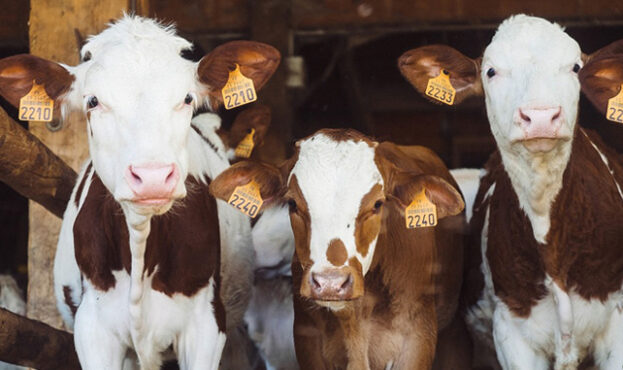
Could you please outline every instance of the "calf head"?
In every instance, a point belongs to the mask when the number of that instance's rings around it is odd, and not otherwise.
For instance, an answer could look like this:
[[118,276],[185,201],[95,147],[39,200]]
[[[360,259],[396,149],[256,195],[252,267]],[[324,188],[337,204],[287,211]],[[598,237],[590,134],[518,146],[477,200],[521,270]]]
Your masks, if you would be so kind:
[[[577,119],[580,87],[601,110],[605,111],[608,98],[616,95],[623,79],[623,70],[620,66],[621,46],[611,46],[588,57],[582,54],[579,46],[560,26],[540,18],[516,14],[502,23],[480,59],[472,59],[449,47],[440,45],[426,46],[408,51],[399,58],[399,67],[402,73],[419,92],[424,93],[427,81],[444,70],[449,73],[451,83],[456,90],[455,102],[458,103],[471,96],[484,96],[491,130],[502,152],[529,156],[533,153],[549,152],[556,148],[569,142],[573,134]],[[611,68],[613,63],[619,65],[618,69]],[[604,85],[608,86],[609,91],[604,91]]]
[[90,154],[98,175],[117,201],[140,213],[164,213],[170,208],[175,199],[184,197],[186,193],[184,182],[188,172],[189,160],[186,146],[193,112],[198,106],[207,105],[213,109],[222,103],[221,90],[237,63],[245,76],[252,79],[257,90],[265,83],[277,67],[281,55],[273,48],[262,43],[243,41],[231,42],[218,47],[196,63],[182,58],[180,54],[192,46],[188,41],[175,35],[173,26],[164,26],[152,20],[131,16],[125,16],[98,35],[91,37],[81,50],[82,62],[74,68],[30,55],[19,55],[0,60],[0,93],[12,104],[17,105],[21,97],[27,94],[34,82],[41,84],[63,114],[73,110],[82,111],[86,117]]
[[303,271],[300,294],[333,308],[330,302],[350,300],[360,297],[364,292],[364,276],[371,267],[379,234],[387,227],[404,227],[404,225],[386,225],[386,212],[403,212],[413,197],[424,189],[428,198],[437,205],[438,218],[457,214],[463,210],[463,202],[459,193],[449,184],[441,178],[420,173],[406,172],[395,166],[386,156],[386,147],[352,130],[333,130],[325,129],[297,142],[295,155],[279,168],[260,162],[239,162],[222,173],[210,184],[210,190],[218,198],[228,200],[235,188],[253,181],[259,184],[265,207],[280,201],[288,202],[290,209],[290,219],[295,238],[296,253]]

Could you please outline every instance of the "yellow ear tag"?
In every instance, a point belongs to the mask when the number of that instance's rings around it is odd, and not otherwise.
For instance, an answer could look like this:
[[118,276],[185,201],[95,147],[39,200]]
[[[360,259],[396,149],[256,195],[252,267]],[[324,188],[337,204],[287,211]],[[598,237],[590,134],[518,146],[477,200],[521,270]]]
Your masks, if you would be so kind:
[[235,70],[229,72],[229,78],[222,90],[222,95],[224,103],[226,109],[232,109],[236,107],[244,105],[257,100],[257,97],[253,82],[252,80],[242,75],[239,65],[237,63]]
[[405,210],[405,218],[406,226],[408,229],[424,227],[431,227],[437,225],[437,218],[436,205],[428,200],[425,194],[425,189],[422,189],[422,191],[416,195],[410,205]]
[[456,91],[452,86],[450,82],[450,78],[449,74],[446,70],[442,70],[438,76],[434,78],[429,79],[426,89],[426,95],[436,100],[448,105],[453,105],[454,100]]
[[48,122],[52,121],[53,117],[54,102],[47,94],[43,85],[38,85],[34,80],[32,87],[28,94],[24,96],[20,99],[19,110],[19,119],[23,121],[39,121]]
[[613,97],[608,100],[608,104],[606,116],[608,120],[615,121],[613,122],[623,123],[623,83],[619,92],[615,97]]
[[250,133],[243,138],[238,145],[235,150],[235,156],[242,158],[249,158],[252,152],[254,145],[253,137],[256,129],[252,128]]
[[259,186],[254,180],[245,185],[236,187],[228,201],[229,204],[233,206],[241,212],[253,218],[256,216],[263,203],[259,190]]

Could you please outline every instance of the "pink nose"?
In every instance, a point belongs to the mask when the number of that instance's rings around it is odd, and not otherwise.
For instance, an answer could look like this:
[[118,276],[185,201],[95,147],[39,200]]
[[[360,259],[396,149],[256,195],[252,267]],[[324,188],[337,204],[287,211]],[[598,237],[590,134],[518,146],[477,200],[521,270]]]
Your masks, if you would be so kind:
[[312,272],[310,276],[311,282],[311,294],[313,299],[326,300],[345,300],[350,299],[353,295],[353,278],[351,273],[341,270],[330,270],[319,273]]
[[148,163],[148,164],[137,166],[130,165],[127,169],[125,175],[126,181],[138,200],[154,200],[170,198],[179,180],[179,172],[175,164]]
[[532,109],[519,109],[520,122],[522,126],[527,126],[538,125],[536,126],[556,125],[561,118],[561,106],[554,108]]

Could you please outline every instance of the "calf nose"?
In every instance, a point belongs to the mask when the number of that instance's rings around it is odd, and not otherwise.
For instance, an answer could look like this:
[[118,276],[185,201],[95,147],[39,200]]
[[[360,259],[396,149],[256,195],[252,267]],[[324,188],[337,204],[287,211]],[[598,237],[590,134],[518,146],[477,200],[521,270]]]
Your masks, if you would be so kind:
[[138,199],[157,199],[170,198],[179,180],[179,172],[177,166],[174,164],[149,163],[144,165],[136,166],[130,165],[126,171],[126,181]]
[[310,277],[311,281],[311,294],[313,299],[333,301],[350,299],[353,295],[353,277],[350,272],[336,269],[334,269],[321,272],[312,272]]
[[520,108],[519,111],[520,125],[525,127],[536,126],[549,126],[556,125],[560,122],[561,116],[561,108],[559,105],[558,107],[542,108],[538,108],[530,109]]

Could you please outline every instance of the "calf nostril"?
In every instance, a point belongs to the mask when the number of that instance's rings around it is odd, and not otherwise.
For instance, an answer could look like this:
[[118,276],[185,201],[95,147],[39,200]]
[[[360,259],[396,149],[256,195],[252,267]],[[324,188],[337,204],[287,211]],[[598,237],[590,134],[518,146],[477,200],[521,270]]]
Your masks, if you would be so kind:
[[175,174],[175,170],[173,167],[170,172],[167,176],[165,180],[166,184],[167,183],[173,180]]
[[321,284],[316,280],[316,278],[315,274],[312,274],[311,278],[313,286],[316,290],[320,289],[321,288]]
[[139,175],[135,173],[132,169],[131,167],[130,169],[130,173],[133,179],[138,183],[142,183],[142,180]]
[[341,290],[346,290],[351,284],[352,286],[352,276],[350,273],[347,278],[344,282],[340,287]]
[[561,113],[561,109],[559,109],[556,114],[552,117],[552,121],[554,121],[558,119],[560,117]]
[[520,110],[519,113],[520,113],[520,117],[523,121],[527,122],[531,122],[531,120],[529,116],[525,114]]

